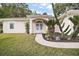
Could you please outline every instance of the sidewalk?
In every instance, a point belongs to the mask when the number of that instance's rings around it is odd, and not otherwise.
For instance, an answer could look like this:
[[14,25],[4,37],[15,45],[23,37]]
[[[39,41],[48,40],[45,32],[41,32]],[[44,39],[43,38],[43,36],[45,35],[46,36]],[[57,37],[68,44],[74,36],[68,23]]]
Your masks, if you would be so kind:
[[35,38],[35,41],[40,44],[43,45],[50,47],[59,48],[79,48],[79,42],[50,42],[43,39],[42,34],[37,34]]

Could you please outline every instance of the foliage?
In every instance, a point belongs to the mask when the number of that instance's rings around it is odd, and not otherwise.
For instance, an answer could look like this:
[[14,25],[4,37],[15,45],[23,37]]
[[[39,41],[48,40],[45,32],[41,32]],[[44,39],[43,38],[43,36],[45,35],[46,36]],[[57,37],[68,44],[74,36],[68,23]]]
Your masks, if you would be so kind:
[[55,26],[56,22],[53,18],[53,20],[51,19],[47,21],[45,20],[42,21],[48,26],[48,30],[52,32],[55,32],[51,30],[55,29]]
[[[70,31],[71,31],[71,28],[69,29],[70,25],[69,25],[65,28],[65,25],[66,25],[65,22],[63,22],[64,20],[61,23],[62,32],[61,32],[61,39],[64,39],[66,35],[69,34]],[[65,29],[64,28],[65,28]],[[67,39],[67,38],[66,39]]]
[[71,17],[68,19],[71,20],[74,25],[73,27],[74,31],[72,35],[72,38],[70,39],[75,39],[77,36],[79,32],[79,16],[73,16],[73,18]]
[[63,28],[64,28],[66,24],[62,22],[64,21],[64,20],[60,23],[62,24],[61,27],[63,31],[64,34],[66,35],[72,30],[68,28],[71,26],[69,25],[63,30]]
[[44,14],[43,12],[43,15],[47,15],[46,11]]
[[63,13],[68,9],[75,8],[73,7],[79,8],[79,3],[56,3],[55,6],[56,15],[58,16]]
[[0,18],[4,18],[5,16],[5,18],[10,17],[26,17],[26,15],[28,15],[32,13],[30,9],[29,11],[28,5],[24,3],[1,3],[0,12]]
[[[71,31],[71,29],[69,29],[69,27],[70,25],[67,26],[67,28],[65,30],[63,30],[63,27],[64,27],[65,23],[63,23],[63,20],[62,23],[64,24],[61,26],[61,24],[60,24],[59,19],[57,18],[57,15],[56,15],[55,5],[52,3],[53,12],[54,12],[54,14],[57,24],[58,25],[61,32],[61,38],[64,38],[65,35],[67,35]],[[69,30],[68,30],[69,29]]]
[[0,33],[3,33],[3,25],[1,21],[0,24]]
[[56,20],[57,24],[59,27],[61,32],[62,32],[62,28],[59,22],[59,19],[57,17],[54,5],[52,2],[53,13],[54,11],[54,16]]
[[29,33],[29,23],[27,21],[26,26],[26,31],[28,35]]
[[55,28],[56,20],[52,19],[48,20],[47,22],[47,20],[43,20],[43,22],[47,25],[48,29],[47,36],[51,37],[49,38],[54,38],[53,35],[55,31]]
[[56,23],[57,22],[53,19],[49,19],[47,22],[47,20],[43,20],[44,23],[49,27],[54,27]]

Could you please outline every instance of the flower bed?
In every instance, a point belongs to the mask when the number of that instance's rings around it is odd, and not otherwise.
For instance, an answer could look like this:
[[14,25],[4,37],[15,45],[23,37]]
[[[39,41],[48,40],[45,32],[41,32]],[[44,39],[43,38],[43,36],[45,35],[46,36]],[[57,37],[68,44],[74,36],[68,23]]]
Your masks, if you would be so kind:
[[[59,33],[55,33],[52,38],[48,37],[47,34],[42,34],[43,38],[48,41],[57,42],[79,42],[79,36],[75,37],[77,38],[73,40],[71,38],[70,40],[70,35],[65,35],[64,38],[61,38],[61,34]],[[53,37],[54,37],[54,38],[53,39]]]

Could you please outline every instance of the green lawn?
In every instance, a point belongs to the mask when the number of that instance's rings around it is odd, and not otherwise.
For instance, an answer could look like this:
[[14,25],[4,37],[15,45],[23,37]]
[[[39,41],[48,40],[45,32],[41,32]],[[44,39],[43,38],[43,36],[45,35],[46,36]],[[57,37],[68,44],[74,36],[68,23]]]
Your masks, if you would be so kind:
[[32,55],[39,56],[40,54],[40,56],[44,55],[42,56],[46,55],[44,56],[51,55],[79,55],[79,49],[62,49],[56,48],[52,48],[45,46],[41,45],[36,42],[35,42],[34,38],[35,40],[35,36],[34,35],[20,34],[0,34],[0,55],[11,55],[9,56],[14,55],[20,56],[18,55],[22,56],[20,55],[24,55],[28,56],[26,55],[32,56],[30,55],[34,56]]

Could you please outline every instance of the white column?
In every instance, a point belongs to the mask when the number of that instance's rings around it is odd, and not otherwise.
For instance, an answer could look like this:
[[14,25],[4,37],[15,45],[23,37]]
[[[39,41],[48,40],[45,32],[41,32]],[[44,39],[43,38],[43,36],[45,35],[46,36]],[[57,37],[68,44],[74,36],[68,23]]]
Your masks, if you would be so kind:
[[29,32],[31,35],[32,33],[32,19],[28,19],[30,20],[29,27],[30,25],[29,29],[30,27]]

